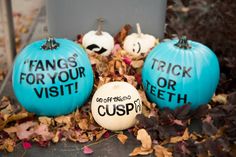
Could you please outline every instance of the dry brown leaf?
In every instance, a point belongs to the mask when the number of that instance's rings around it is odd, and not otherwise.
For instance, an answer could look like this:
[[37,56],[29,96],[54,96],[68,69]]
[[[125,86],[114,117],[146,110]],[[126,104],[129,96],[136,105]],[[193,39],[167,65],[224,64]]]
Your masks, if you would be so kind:
[[98,141],[107,131],[108,130],[104,129],[100,131],[98,131],[95,133],[96,137],[96,141]]
[[117,73],[118,72],[122,77],[125,73],[126,75],[127,68],[126,64],[120,59],[114,59],[112,60],[108,63],[109,67],[109,73],[113,74],[113,75]]
[[97,64],[96,65],[96,71],[99,75],[100,76],[107,76],[110,74],[108,73],[109,69],[107,62],[101,61]]
[[28,121],[28,122],[23,123],[19,125],[15,128],[17,128],[17,130],[16,134],[18,138],[22,140],[25,139],[29,139],[34,133],[34,127],[38,124],[32,121]]
[[176,143],[181,141],[188,140],[190,137],[189,133],[188,128],[186,128],[183,135],[181,136],[171,137],[170,139],[170,143]]
[[117,135],[118,140],[123,144],[125,144],[125,143],[128,138],[126,135],[120,133],[120,134]]
[[81,119],[78,124],[80,128],[80,129],[84,130],[88,130],[89,127],[88,120],[84,118],[85,119]]
[[23,119],[29,117],[33,116],[33,114],[26,112],[19,112],[21,113],[14,114],[8,117],[6,121],[0,120],[0,130],[2,130],[5,126],[6,125],[10,122],[11,122]]
[[43,124],[48,125],[48,126],[52,124],[52,118],[47,117],[43,116],[44,117],[39,117],[38,119],[41,124]]
[[150,110],[147,106],[143,105],[142,108],[142,114],[146,116],[147,118],[150,114]]
[[146,150],[141,147],[137,147],[128,155],[131,156],[143,155],[147,155],[152,153],[153,151],[153,149]]
[[[5,96],[2,97],[1,101],[0,101],[0,110],[2,110],[3,108],[6,108],[8,106],[11,105],[9,98]],[[0,73],[3,73],[3,71],[0,71]],[[1,112],[3,112],[1,111]]]
[[80,143],[84,143],[89,141],[89,138],[85,133],[83,134],[80,136],[79,136],[78,140]]
[[1,148],[1,147],[9,152],[13,152],[14,149],[16,144],[14,140],[12,139],[8,138],[5,140],[4,141],[3,145],[1,145],[0,150]]
[[140,140],[142,144],[142,147],[147,150],[150,149],[151,149],[152,145],[152,141],[150,136],[145,129],[140,129],[139,131],[138,129],[137,140]]
[[[1,113],[4,121],[7,121],[8,119],[12,114],[9,114],[8,111],[9,111],[12,109],[11,106],[8,106],[4,109],[0,111],[6,112],[3,114]],[[10,110],[9,109],[10,107]]]
[[55,120],[57,123],[62,124],[71,124],[71,115],[67,115],[69,116],[64,116],[56,117]]
[[213,96],[212,99],[213,102],[218,103],[225,105],[227,102],[227,95],[225,94],[218,94],[220,95]]
[[124,75],[125,79],[126,77],[127,82],[134,86],[135,87],[136,87],[138,83],[137,82],[134,76],[128,75]]
[[195,132],[193,132],[190,134],[190,138],[195,139],[200,139],[198,138],[202,139],[204,137],[202,135]]
[[138,61],[133,61],[131,62],[131,66],[134,68],[141,68],[143,65],[144,61],[142,60],[136,60]]
[[39,124],[41,125],[36,126],[36,129],[34,131],[35,134],[39,136],[42,136],[40,137],[44,140],[42,141],[47,141],[53,138],[53,135],[50,131],[49,133],[48,125],[44,124]]
[[155,108],[155,104],[154,103],[150,103],[147,98],[145,92],[142,90],[138,90],[139,93],[141,97],[143,104],[144,105],[148,107],[150,109],[151,109]]
[[62,127],[66,130],[70,130],[68,129],[70,128],[72,124],[71,119],[71,115],[67,115],[69,116],[63,116],[57,117],[53,120],[56,120],[54,121],[61,125],[65,125]]
[[130,156],[143,155],[147,155],[153,152],[152,143],[151,137],[150,136],[145,129],[140,129],[139,131],[138,129],[137,136],[137,140],[140,140],[142,144],[140,147],[137,147],[132,151],[133,152],[128,155]]
[[60,133],[60,131],[57,131],[54,135],[53,139],[52,137],[52,142],[54,143],[58,143],[60,138],[59,139]]
[[91,65],[99,64],[100,62],[97,56],[97,54],[93,53],[94,54],[90,54],[89,57]]
[[82,133],[81,131],[80,131],[73,130],[69,131],[69,134],[68,139],[74,142],[77,142],[84,143],[89,141],[88,135],[87,137],[86,133]]
[[124,26],[123,26],[118,34],[116,34],[114,38],[115,38],[116,42],[117,42],[121,44],[124,40],[125,38],[128,34],[132,27],[130,26],[132,25],[128,25],[128,24]]
[[11,127],[2,129],[4,130],[3,131],[7,132],[9,134],[17,132],[17,128],[14,126]]
[[153,147],[155,151],[155,156],[158,157],[172,157],[173,156],[172,153],[173,152],[171,152],[166,148],[160,145],[156,145]]

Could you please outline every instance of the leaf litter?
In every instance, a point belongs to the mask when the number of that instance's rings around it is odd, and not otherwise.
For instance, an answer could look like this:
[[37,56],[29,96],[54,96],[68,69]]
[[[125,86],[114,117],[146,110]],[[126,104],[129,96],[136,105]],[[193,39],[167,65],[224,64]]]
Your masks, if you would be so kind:
[[[235,156],[233,149],[236,144],[236,89],[234,73],[236,64],[230,56],[225,58],[216,51],[220,61],[221,69],[221,81],[211,102],[200,107],[194,111],[190,110],[190,105],[188,104],[173,110],[167,108],[161,109],[156,108],[154,103],[149,102],[146,96],[141,83],[141,69],[146,56],[135,57],[128,54],[121,48],[123,40],[132,27],[126,24],[115,37],[116,41],[116,45],[111,56],[105,57],[95,54],[88,54],[93,68],[95,78],[94,91],[102,85],[108,82],[115,81],[126,81],[133,85],[139,92],[142,98],[143,108],[143,113],[137,116],[137,123],[133,128],[129,129],[130,133],[134,134],[141,143],[141,146],[135,148],[129,155],[131,156],[153,154],[159,157],[184,157],[200,156],[198,157],[211,156],[222,157]],[[90,100],[81,108],[68,115],[56,117],[38,117],[18,107],[12,99],[4,96],[1,100],[0,105],[0,150],[13,151],[17,143],[23,142],[24,149],[29,149],[32,147],[31,143],[38,143],[41,147],[49,146],[51,142],[56,143],[66,140],[80,143],[84,143],[92,141],[96,142],[102,139],[111,137],[110,132],[96,124],[91,114]],[[186,1],[180,2],[185,8],[174,10],[176,4],[169,1],[168,8],[170,12],[181,13],[192,12],[195,8],[186,9],[190,4]],[[175,21],[173,15],[168,12],[167,19],[172,19],[167,28],[167,33],[174,34],[173,32],[170,33],[171,27]],[[121,133],[117,133],[117,137],[121,144],[125,144],[129,137]],[[94,152],[89,146],[84,146],[83,149],[84,154],[90,154]],[[78,35],[76,42],[81,45],[83,35]],[[213,44],[213,48],[217,47]]]

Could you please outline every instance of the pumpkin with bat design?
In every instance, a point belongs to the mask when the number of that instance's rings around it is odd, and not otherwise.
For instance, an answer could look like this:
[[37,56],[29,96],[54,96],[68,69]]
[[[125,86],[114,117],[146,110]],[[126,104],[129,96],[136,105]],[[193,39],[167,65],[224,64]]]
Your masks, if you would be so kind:
[[102,24],[104,20],[105,19],[99,18],[98,21],[98,27],[97,31],[90,31],[84,35],[82,40],[82,44],[85,48],[87,53],[97,53],[103,56],[107,56],[110,55],[114,47],[114,40],[112,36],[107,32],[102,31]]

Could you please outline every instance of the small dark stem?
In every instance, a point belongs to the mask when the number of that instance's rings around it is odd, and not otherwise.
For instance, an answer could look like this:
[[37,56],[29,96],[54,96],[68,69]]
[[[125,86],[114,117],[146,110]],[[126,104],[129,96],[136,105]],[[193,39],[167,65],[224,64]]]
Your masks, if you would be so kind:
[[102,35],[103,26],[104,20],[103,18],[100,18],[97,20],[98,26],[97,30],[96,35]]
[[58,48],[60,44],[56,42],[54,38],[50,36],[49,38],[48,36],[46,43],[44,45],[43,44],[41,48],[45,50],[50,50],[57,49]]
[[178,42],[179,43],[177,43],[174,45],[182,49],[190,49],[191,47],[188,43],[187,37],[186,36],[182,36]]

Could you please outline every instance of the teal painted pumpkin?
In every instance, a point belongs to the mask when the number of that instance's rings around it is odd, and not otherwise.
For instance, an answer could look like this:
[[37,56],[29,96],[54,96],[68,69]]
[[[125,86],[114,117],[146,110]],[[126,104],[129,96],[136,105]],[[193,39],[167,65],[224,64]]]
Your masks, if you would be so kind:
[[207,47],[200,43],[189,40],[188,41],[186,37],[182,37],[179,41],[175,40],[171,40],[161,43],[150,52],[147,57],[144,64],[142,71],[142,81],[144,88],[149,100],[157,104],[160,108],[167,107],[173,109],[187,103],[191,104],[191,109],[195,109],[199,106],[208,103],[213,95],[216,89],[219,79],[220,73],[218,60],[215,54]]
[[20,103],[27,111],[35,113],[38,115],[55,116],[67,114],[73,111],[84,104],[90,95],[93,87],[94,78],[92,68],[88,56],[82,47],[72,41],[65,39],[55,39],[50,37],[46,40],[37,41],[29,45],[25,48],[22,51],[17,57],[14,63],[12,78],[13,87],[15,95]]

